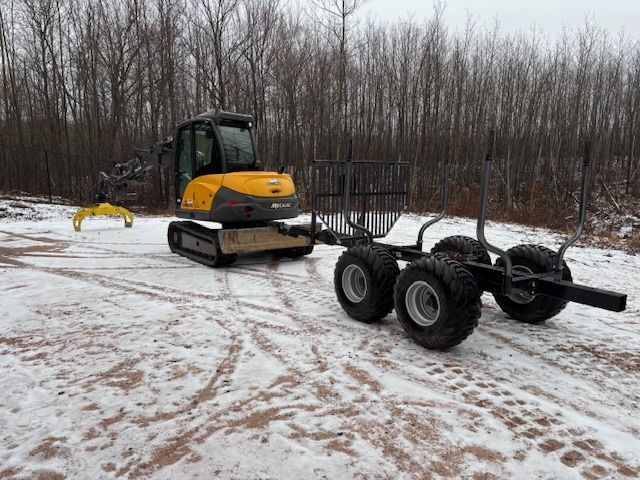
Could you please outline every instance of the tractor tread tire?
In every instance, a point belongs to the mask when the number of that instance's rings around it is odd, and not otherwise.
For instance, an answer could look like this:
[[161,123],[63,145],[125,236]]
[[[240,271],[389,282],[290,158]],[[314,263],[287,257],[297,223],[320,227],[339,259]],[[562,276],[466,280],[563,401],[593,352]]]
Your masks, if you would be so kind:
[[[494,298],[502,310],[512,318],[524,323],[539,324],[559,314],[567,305],[568,301],[540,295],[536,296],[529,304],[519,304],[513,301],[507,296],[494,293]],[[535,273],[549,272],[553,269],[557,256],[556,252],[542,245],[524,244],[510,248],[507,252],[512,259],[514,267],[524,260],[525,266],[529,268]],[[562,280],[572,282],[571,271],[563,261]],[[501,257],[496,260],[496,266],[502,267],[503,263]]]
[[484,246],[477,240],[471,237],[459,235],[447,237],[435,244],[431,251],[432,254],[438,254],[442,256],[447,257],[460,262],[467,261],[471,261],[491,265],[491,260],[489,254]]
[[[375,245],[355,245],[346,250],[338,259],[334,272],[334,285],[338,300],[345,312],[354,319],[365,323],[373,323],[380,320],[389,314],[394,309],[393,294],[396,277],[399,273],[399,267],[394,257],[382,247]],[[342,288],[342,273],[346,267],[353,263],[358,263],[366,269],[365,273],[368,284],[367,292],[364,299],[358,303],[351,302],[346,296]]]
[[[401,272],[396,281],[394,297],[396,311],[400,324],[414,341],[427,348],[431,349],[446,350],[459,344],[469,336],[478,325],[478,321],[481,315],[481,292],[474,277],[458,262],[440,255],[431,255],[412,262]],[[422,280],[430,283],[435,281],[436,285],[431,285],[441,297],[440,302],[440,315],[435,324],[427,327],[420,326],[412,320],[407,310],[405,300],[406,292],[410,285],[417,280]]]

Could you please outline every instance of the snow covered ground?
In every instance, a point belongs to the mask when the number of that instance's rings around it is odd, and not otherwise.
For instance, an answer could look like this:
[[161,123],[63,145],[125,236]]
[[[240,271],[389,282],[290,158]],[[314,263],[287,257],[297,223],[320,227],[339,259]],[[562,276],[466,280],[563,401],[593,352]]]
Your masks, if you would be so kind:
[[[640,257],[594,248],[572,248],[567,256],[575,281],[629,293],[627,312],[616,314],[573,304],[544,326],[530,326],[508,319],[486,294],[480,326],[464,343],[448,352],[431,352],[413,343],[400,327],[394,313],[376,325],[363,325],[345,316],[334,296],[332,275],[340,248],[319,245],[309,258],[282,261],[265,254],[243,257],[231,269],[210,269],[170,253],[165,240],[168,217],[137,217],[133,229],[125,229],[120,219],[86,219],[81,233],[71,229],[72,207],[38,205],[0,200],[0,478],[235,478],[239,479],[522,478],[637,478],[640,474]],[[487,237],[504,247],[532,241],[556,248],[561,238],[549,232],[515,225],[489,224]],[[449,218],[426,232],[428,243],[453,234],[475,234],[472,220]],[[414,239],[422,218],[406,215],[387,240],[403,244]],[[15,214],[26,207],[40,212],[35,216]]]

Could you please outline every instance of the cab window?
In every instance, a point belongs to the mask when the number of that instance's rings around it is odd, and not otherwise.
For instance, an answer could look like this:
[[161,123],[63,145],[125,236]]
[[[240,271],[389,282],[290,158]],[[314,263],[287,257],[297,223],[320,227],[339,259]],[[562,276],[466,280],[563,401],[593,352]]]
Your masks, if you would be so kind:
[[210,174],[218,174],[222,172],[220,157],[220,153],[214,132],[210,124],[204,122],[194,124],[195,146],[195,177]]
[[255,167],[255,159],[251,134],[249,129],[234,126],[224,125],[220,125],[219,130],[223,143],[227,172],[247,170]]

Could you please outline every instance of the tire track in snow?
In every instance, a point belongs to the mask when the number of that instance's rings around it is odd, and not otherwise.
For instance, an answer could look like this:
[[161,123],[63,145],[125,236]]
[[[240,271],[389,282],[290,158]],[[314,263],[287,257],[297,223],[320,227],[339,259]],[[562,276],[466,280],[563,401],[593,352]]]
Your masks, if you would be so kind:
[[[447,353],[441,354],[426,352],[427,358],[416,360],[411,356],[412,366],[423,364],[427,377],[417,375],[405,369],[406,362],[383,359],[372,361],[376,366],[390,375],[399,374],[410,381],[441,393],[454,401],[459,409],[472,419],[466,428],[472,432],[496,430],[491,426],[496,420],[511,433],[513,443],[519,446],[521,461],[526,461],[525,452],[533,445],[541,455],[557,457],[569,467],[580,467],[586,472],[604,470],[632,476],[640,472],[640,467],[632,454],[624,456],[603,446],[597,439],[602,437],[599,428],[609,428],[606,422],[597,427],[581,428],[575,426],[591,423],[589,413],[574,409],[567,399],[553,395],[539,387],[540,382],[523,371],[521,375],[511,372],[508,379],[485,369],[479,369],[477,360],[465,352],[465,358],[455,357]],[[634,433],[630,431],[627,436],[631,441]],[[582,419],[576,422],[576,416]],[[523,359],[515,360],[524,363]]]
[[[607,452],[601,444],[594,438],[589,437],[589,432],[577,430],[565,421],[562,414],[548,412],[524,399],[530,396],[532,392],[527,391],[527,384],[518,387],[521,399],[515,400],[495,400],[495,397],[510,397],[514,395],[509,389],[500,387],[506,379],[490,375],[484,378],[478,378],[467,365],[454,367],[449,363],[445,362],[431,369],[429,374],[435,374],[436,382],[430,382],[430,387],[450,396],[452,391],[468,388],[471,381],[477,388],[473,388],[457,398],[461,406],[469,402],[488,413],[491,418],[497,418],[512,432],[515,438],[526,438],[537,442],[538,449],[546,454],[552,452],[556,455],[561,455],[561,462],[570,467],[581,467],[585,475],[593,474],[603,471],[614,471],[620,474],[635,474],[636,469],[615,452]],[[288,307],[295,308],[296,296],[292,295],[291,290],[276,282],[280,298],[285,298]],[[585,460],[586,455],[595,455],[606,467],[598,463],[590,463]],[[578,439],[567,445],[557,439],[572,436]],[[506,339],[493,337],[506,346],[512,346]],[[567,408],[562,405],[563,399],[556,399],[560,411]],[[398,373],[393,368],[385,372],[391,375]],[[540,391],[533,394],[545,397],[544,392]],[[465,374],[465,379],[459,380],[459,374]],[[361,357],[360,360],[369,360]]]
[[[219,281],[225,286],[221,296],[235,319],[234,323],[226,323],[220,320],[215,320],[219,325],[227,330],[235,337],[242,336],[244,342],[250,341],[262,353],[277,360],[289,372],[275,380],[266,392],[261,392],[231,407],[227,412],[207,415],[190,426],[187,432],[166,440],[164,445],[154,451],[149,460],[126,466],[135,474],[148,474],[162,467],[176,462],[193,453],[191,446],[200,443],[210,436],[225,428],[236,429],[242,427],[244,419],[250,420],[256,416],[262,417],[268,412],[272,417],[269,421],[283,420],[292,417],[296,411],[308,409],[309,405],[294,404],[285,409],[281,408],[265,412],[259,408],[265,400],[284,397],[290,394],[286,388],[298,383],[294,378],[301,378],[303,374],[298,368],[291,367],[287,357],[278,353],[264,336],[265,330],[270,330],[277,326],[254,321],[242,312],[242,304],[235,301],[229,282],[232,272],[228,270],[218,270]],[[203,391],[211,392],[219,377],[215,374]],[[239,362],[235,361],[225,374],[230,380]],[[168,451],[175,452],[177,448],[179,453],[174,453],[169,460],[163,459]],[[209,395],[198,400],[210,401],[213,394]],[[229,418],[223,418],[230,413],[242,415],[233,415]],[[286,414],[278,413],[287,410]]]
[[[480,331],[524,355],[543,363],[546,370],[551,371],[559,370],[573,378],[579,378],[590,383],[594,392],[590,402],[580,399],[584,403],[600,404],[604,398],[607,403],[612,403],[612,394],[615,394],[615,406],[624,406],[632,412],[640,402],[640,378],[629,373],[640,369],[640,355],[628,351],[613,349],[610,344],[597,341],[597,337],[585,339],[564,330],[552,329],[543,325],[533,326],[521,324],[514,320],[501,321],[493,318],[492,312],[486,312],[485,319],[479,326]],[[593,409],[587,409],[587,413],[594,414]],[[559,317],[556,322],[562,322]]]
[[[359,367],[355,367],[350,359],[335,355],[336,345],[333,341],[330,350],[321,345],[319,349],[316,344],[315,354],[331,364],[331,374],[322,379],[318,387],[334,404],[333,411],[339,413],[345,430],[357,433],[362,440],[366,441],[375,449],[392,461],[397,469],[406,473],[415,473],[419,472],[423,475],[429,475],[433,466],[422,464],[411,459],[411,451],[400,448],[395,440],[386,439],[388,424],[368,418],[368,406],[374,404],[379,411],[378,417],[384,418],[405,416],[411,413],[397,408],[396,402],[380,391],[382,385],[369,373],[376,370],[366,357],[359,356]],[[284,276],[273,273],[272,278],[278,295],[287,307],[293,310],[300,310],[301,291],[296,287],[290,288]],[[346,323],[332,326],[331,334],[337,334],[348,342],[345,349],[353,348],[353,327],[359,324],[349,319]],[[335,376],[351,378],[360,386],[361,393],[354,402],[351,394],[333,386]],[[372,326],[366,325],[362,329],[367,337],[371,337]],[[434,442],[434,434],[429,434],[429,441]],[[345,448],[349,447],[352,439],[350,439]],[[376,340],[384,335],[378,334]],[[415,428],[411,434],[416,435]],[[368,365],[361,367],[366,361]],[[332,297],[332,302],[338,302]],[[271,268],[276,270],[277,265]]]
[[[402,471],[429,472],[408,458],[412,422],[424,421],[425,410],[449,407],[452,401],[465,413],[470,431],[491,427],[491,421],[497,419],[514,437],[514,442],[524,448],[531,441],[542,454],[558,459],[570,468],[579,468],[584,476],[637,474],[632,463],[598,443],[596,430],[575,428],[575,422],[567,421],[567,414],[573,414],[560,397],[553,398],[546,392],[530,389],[540,383],[537,379],[527,382],[523,374],[506,378],[496,371],[478,371],[479,356],[465,351],[469,356],[461,360],[454,354],[432,354],[404,341],[409,347],[400,358],[397,351],[383,351],[381,345],[406,338],[398,327],[361,326],[350,320],[340,323],[334,319],[314,338],[327,339],[311,346],[312,360],[332,363],[332,369],[307,380],[312,363],[305,359],[299,363],[306,368],[291,370],[293,379],[285,379],[273,387],[278,392],[286,390],[285,397],[300,394],[314,382],[325,388],[325,402],[331,404],[315,411],[315,417],[338,416],[345,430],[356,432],[378,449]],[[238,275],[233,269],[217,274],[226,282],[235,279],[246,284],[250,279],[259,287],[272,288],[285,298],[284,306],[266,306],[237,297],[237,293],[227,286],[218,297],[201,294],[195,296],[205,304],[192,307],[200,311],[208,311],[214,305],[232,309],[234,320],[219,325],[249,342],[250,337],[242,327],[243,322],[250,321],[262,310],[286,325],[294,325],[306,333],[318,325],[305,315],[289,313],[302,311],[315,302],[332,313],[344,316],[334,296],[323,287],[312,289],[287,282],[288,275],[276,272],[278,265],[273,263],[259,274],[252,270]],[[448,399],[445,404],[406,402],[400,410],[378,384],[376,369],[387,375],[400,375],[441,394]],[[242,428],[242,422],[256,414],[264,413],[263,397],[254,397],[221,421],[215,414],[204,415],[185,445],[192,445],[226,428]],[[167,291],[169,295],[159,294],[155,299],[184,305],[192,304],[193,293],[180,289],[167,290],[164,286],[148,282],[119,282],[108,276],[95,275],[88,280],[98,280],[97,284],[130,292],[133,284],[135,294],[148,295],[148,290]],[[330,437],[295,422],[295,412],[305,410],[284,407],[268,412],[267,421],[289,422],[300,430],[297,435],[327,444]],[[384,441],[389,425],[367,418],[367,409],[378,412],[377,417],[394,416],[402,419],[399,431],[403,445]],[[165,443],[166,448],[156,451],[151,459],[166,456],[175,461],[188,457],[189,452],[180,441],[187,436]],[[552,362],[538,352],[530,354],[488,333],[493,327],[490,323],[481,333],[489,336],[498,346],[532,358],[536,364]],[[359,355],[357,369],[340,353],[342,349],[353,349],[353,335],[361,335],[365,341],[363,354]],[[265,318],[253,328],[253,338],[276,331],[281,323]],[[362,392],[350,396],[344,387],[347,376],[362,386]],[[431,440],[437,446],[440,439],[421,433],[414,440],[420,444]],[[407,361],[423,366],[424,374],[405,368]],[[506,326],[509,335],[522,336],[521,326]],[[132,463],[140,473],[146,471],[145,460]],[[278,360],[285,365],[289,358],[283,352]],[[436,422],[432,426],[435,430],[450,427]],[[444,466],[434,466],[444,472],[455,473]],[[329,378],[337,379],[338,388],[333,388]],[[172,456],[172,450],[185,453],[177,458]],[[343,442],[338,448],[349,449],[349,442]],[[296,331],[287,331],[287,335],[295,337]],[[211,385],[210,391],[219,383],[216,379]],[[295,377],[303,377],[300,385]],[[479,456],[492,452],[476,452]],[[194,425],[189,419],[186,426]],[[536,341],[545,342],[540,336]]]
[[[144,282],[134,282],[128,281],[126,285],[113,281],[103,281],[106,276],[96,275],[86,275],[79,275],[90,280],[97,280],[97,283],[102,286],[120,288],[124,291],[132,292],[131,284],[138,286],[151,290],[150,291],[134,289],[134,293],[149,295],[165,301],[178,302],[182,299],[178,296],[170,296],[165,293],[159,295],[150,292],[155,292],[162,287]],[[288,310],[295,310],[295,307],[289,289],[283,289],[283,283],[277,283],[280,293],[280,298],[284,297],[288,300],[284,303]],[[206,301],[219,301],[223,298],[231,298],[233,295],[226,294],[216,298],[206,295],[195,295]],[[276,264],[272,264],[270,269],[274,271],[267,274],[275,279],[279,278],[287,280],[286,276],[280,275],[275,272]],[[296,316],[295,320],[302,321],[309,327],[311,325],[308,321],[302,320],[300,316]],[[187,292],[174,289],[173,293],[179,295],[187,294]],[[270,308],[271,313],[278,314],[283,313],[281,310]],[[46,268],[42,270],[51,272],[51,268]],[[227,273],[233,273],[230,271],[225,271],[225,279]],[[69,273],[73,273],[73,269],[69,269]],[[299,288],[293,289],[299,292]],[[76,275],[71,274],[74,279]],[[351,331],[347,333],[351,336]],[[58,273],[54,268],[55,273]],[[253,270],[254,275],[256,270]],[[268,283],[262,282],[266,285]],[[503,343],[506,343],[503,339]]]

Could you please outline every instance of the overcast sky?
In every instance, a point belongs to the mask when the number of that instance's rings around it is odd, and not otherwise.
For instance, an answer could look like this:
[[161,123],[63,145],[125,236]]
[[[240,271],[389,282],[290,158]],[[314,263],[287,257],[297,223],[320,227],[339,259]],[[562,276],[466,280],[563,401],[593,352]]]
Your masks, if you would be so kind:
[[[448,0],[446,3],[445,18],[447,26],[452,30],[463,29],[468,13],[475,17],[480,27],[490,23],[497,17],[503,30],[509,32],[518,30],[528,31],[533,23],[540,28],[551,38],[557,38],[564,26],[572,28],[583,24],[587,14],[599,24],[617,35],[623,28],[627,37],[640,38],[640,0]],[[432,0],[368,0],[358,14],[362,18],[369,16],[373,19],[394,21],[400,18],[412,17],[422,19],[432,15]]]

